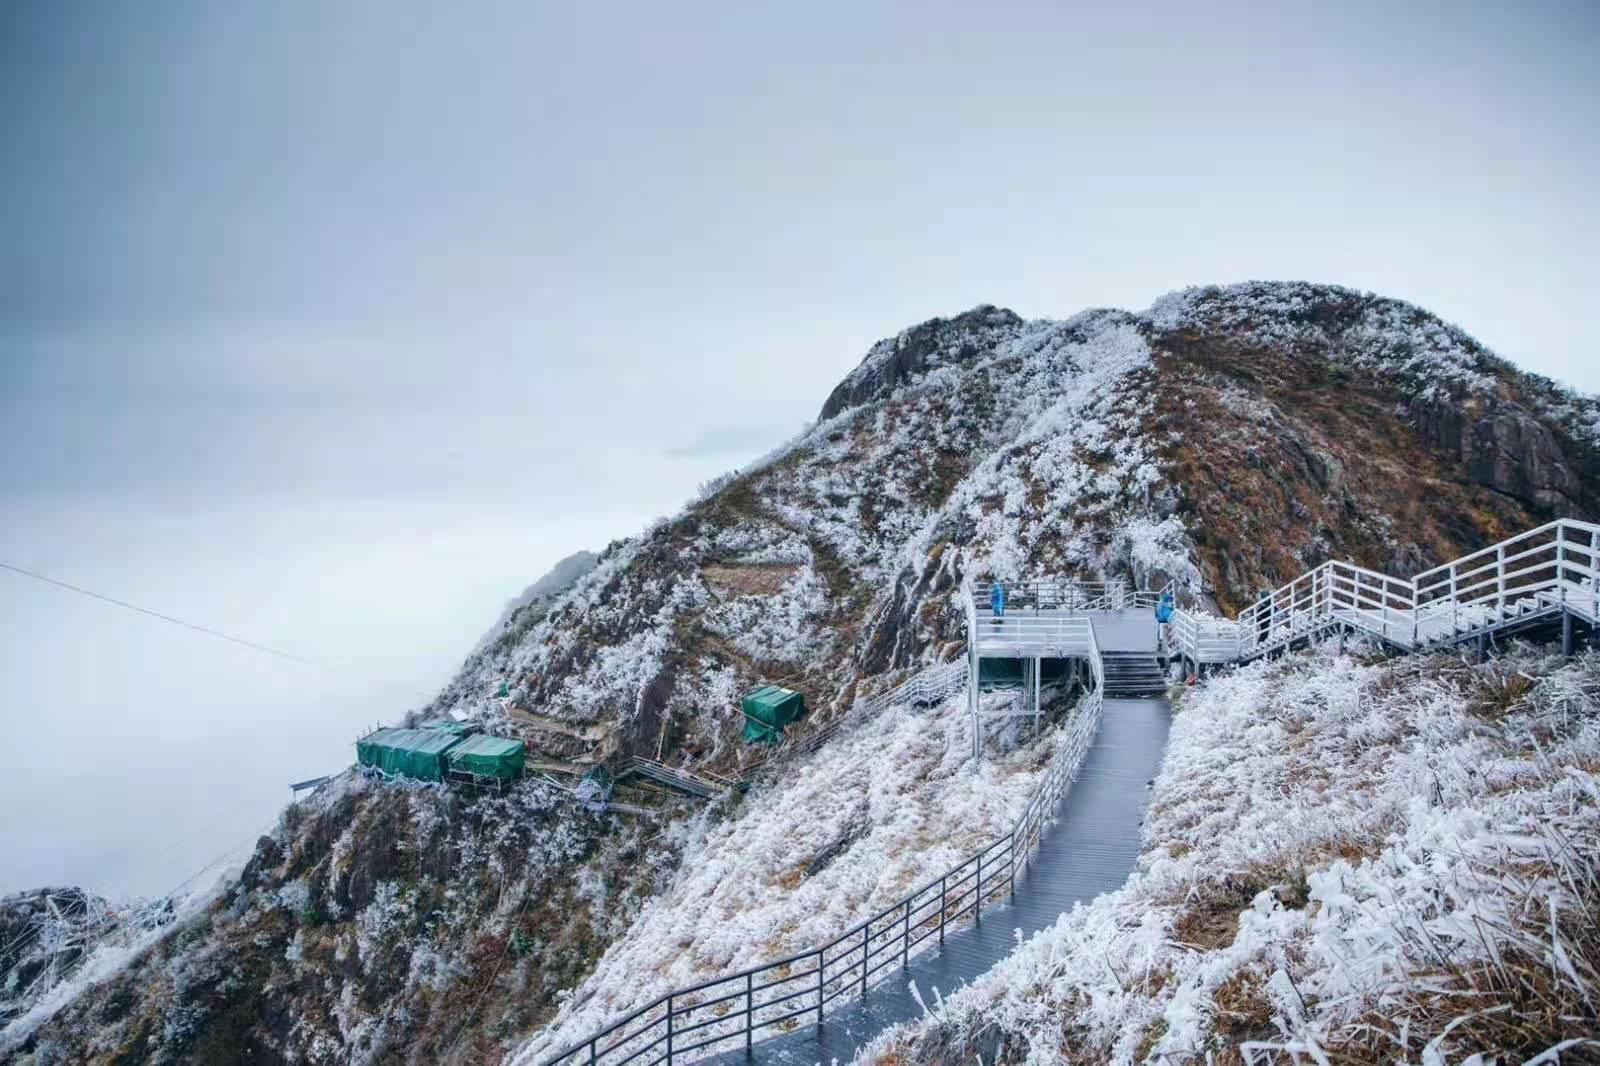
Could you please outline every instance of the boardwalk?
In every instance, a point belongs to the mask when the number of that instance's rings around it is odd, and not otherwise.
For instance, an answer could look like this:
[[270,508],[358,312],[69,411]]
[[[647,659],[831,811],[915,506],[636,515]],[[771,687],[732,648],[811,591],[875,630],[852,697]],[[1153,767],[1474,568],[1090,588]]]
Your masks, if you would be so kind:
[[[898,973],[872,988],[864,1002],[858,1001],[827,1015],[821,1030],[809,1024],[794,1033],[756,1043],[754,1060],[765,1063],[848,1062],[861,1046],[889,1026],[921,1017],[923,1011],[909,992],[908,981],[915,981],[925,1000],[931,1001],[935,987],[946,994],[983,974],[1015,948],[1014,929],[1029,935],[1054,923],[1061,913],[1123,883],[1135,863],[1150,783],[1161,763],[1171,715],[1164,699],[1108,700],[1102,725],[1083,763],[1079,778],[1061,802],[1057,824],[1045,833],[1033,865],[1018,881],[1015,901],[984,911],[982,925],[951,933],[943,948],[913,958],[908,973]],[[743,1050],[711,1060],[722,1063],[744,1062]]]

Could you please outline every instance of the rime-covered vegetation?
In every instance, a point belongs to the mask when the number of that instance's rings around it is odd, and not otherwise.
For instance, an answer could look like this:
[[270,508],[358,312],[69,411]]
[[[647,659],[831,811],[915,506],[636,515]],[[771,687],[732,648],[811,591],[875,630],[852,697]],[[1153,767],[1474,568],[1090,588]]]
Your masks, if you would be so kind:
[[970,736],[964,699],[958,697],[928,711],[898,705],[795,765],[788,773],[751,793],[726,817],[686,822],[683,870],[608,950],[591,978],[573,989],[556,1021],[512,1058],[530,1066],[605,1024],[673,989],[799,952],[857,924],[1011,829],[1063,735],[1049,730],[1018,747],[1002,744],[975,774],[970,771]]
[[1181,701],[1144,830],[1140,865],[1125,887],[1071,911],[971,987],[946,998],[921,1028],[884,1035],[864,1060],[936,1062],[1522,1062],[1558,1048],[1546,1061],[1591,1061],[1600,1051],[1600,926],[1600,657],[1569,662],[1528,648],[1481,667],[1441,656],[1381,662],[1339,655],[1330,646],[1208,679]]
[[[1173,577],[1226,609],[1328,557],[1345,557],[1403,575],[1557,515],[1593,516],[1600,496],[1600,404],[1517,370],[1424,310],[1328,285],[1254,283],[1177,292],[1143,313],[1093,309],[1064,320],[1029,321],[989,305],[913,327],[876,345],[827,400],[815,426],[761,460],[713,481],[682,510],[520,597],[429,707],[525,740],[546,766],[620,765],[633,754],[709,772],[729,772],[760,755],[740,742],[739,694],[758,683],[781,682],[804,692],[811,712],[792,729],[805,734],[920,665],[959,655],[964,634],[957,596],[963,576],[1125,576],[1156,585]],[[932,750],[957,724],[947,710],[915,722],[899,712],[833,739],[813,760],[780,761],[741,808],[663,806],[655,822],[586,814],[535,779],[502,801],[346,776],[287,813],[242,874],[115,956],[61,955],[52,995],[16,1005],[0,1045],[38,1061],[474,1062],[554,1041],[655,988],[836,932],[905,878],[937,865],[1026,794],[1032,765],[1026,752],[974,779],[950,772],[961,745]],[[784,810],[808,826],[785,854],[773,827]],[[830,862],[807,873],[816,846],[860,831]],[[825,807],[805,776],[824,764],[838,770]],[[714,855],[731,864],[715,884],[701,872]],[[682,958],[661,964],[660,944],[681,939]],[[884,815],[887,795],[901,799],[907,824]]]

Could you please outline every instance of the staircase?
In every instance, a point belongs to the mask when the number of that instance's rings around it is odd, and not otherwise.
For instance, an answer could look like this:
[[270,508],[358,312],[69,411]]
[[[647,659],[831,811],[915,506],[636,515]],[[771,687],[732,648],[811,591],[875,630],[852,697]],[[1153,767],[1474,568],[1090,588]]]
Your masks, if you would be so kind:
[[1168,687],[1166,678],[1153,652],[1102,651],[1102,658],[1104,673],[1104,695],[1109,698],[1159,695],[1165,693]]
[[1165,644],[1193,665],[1246,662],[1337,629],[1373,637],[1397,651],[1442,650],[1476,642],[1481,656],[1487,640],[1502,634],[1559,628],[1564,653],[1575,649],[1575,624],[1586,628],[1592,638],[1600,628],[1600,525],[1562,518],[1408,578],[1398,578],[1344,562],[1328,561],[1260,599],[1231,620],[1180,608],[1175,612]]
[[728,794],[734,787],[735,783],[704,772],[696,772],[669,767],[656,761],[633,756],[618,775],[619,780],[635,775],[645,777],[687,795],[705,799],[716,799]]

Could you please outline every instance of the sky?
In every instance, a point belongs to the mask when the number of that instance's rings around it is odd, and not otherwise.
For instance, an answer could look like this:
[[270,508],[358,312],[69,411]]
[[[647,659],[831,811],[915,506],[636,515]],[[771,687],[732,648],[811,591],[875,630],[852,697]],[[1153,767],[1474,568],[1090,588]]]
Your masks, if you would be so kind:
[[286,783],[346,764],[355,732],[427,701],[514,594],[571,551],[598,547],[676,509],[700,482],[753,459],[799,431],[872,342],[924,319],[992,301],[1031,316],[1064,316],[1093,305],[1138,309],[1184,285],[1266,278],[1336,282],[1410,300],[1441,314],[1523,367],[1600,392],[1592,311],[1600,165],[1599,7],[1589,3],[1483,4],[803,4],[50,3],[18,0],[0,12],[0,560],[318,661],[319,668],[276,658],[0,572],[0,724],[19,738],[0,783],[0,891],[70,881],[113,893],[160,892],[250,842],[288,797]]

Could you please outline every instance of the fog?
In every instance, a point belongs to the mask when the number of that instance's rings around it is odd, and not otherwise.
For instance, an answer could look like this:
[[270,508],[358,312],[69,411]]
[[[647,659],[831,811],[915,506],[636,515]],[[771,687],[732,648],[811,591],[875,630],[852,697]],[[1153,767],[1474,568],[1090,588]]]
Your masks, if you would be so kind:
[[1307,7],[1070,4],[696,5],[43,3],[24,0],[0,16],[0,560],[325,664],[294,663],[5,572],[0,574],[0,713],[11,771],[0,778],[0,890],[71,881],[116,894],[163,891],[250,842],[288,797],[286,783],[348,765],[356,730],[428,700],[513,595],[571,550],[599,547],[678,507],[700,482],[763,453],[800,429],[872,341],[922,319],[993,301],[1033,316],[1104,306],[1139,308],[1183,285],[1271,277],[1339,282],[1415,301],[1455,321],[1517,363],[1589,390],[1600,388],[1591,311],[1600,79],[1586,50],[1600,26],[1593,4]]

